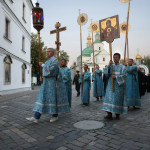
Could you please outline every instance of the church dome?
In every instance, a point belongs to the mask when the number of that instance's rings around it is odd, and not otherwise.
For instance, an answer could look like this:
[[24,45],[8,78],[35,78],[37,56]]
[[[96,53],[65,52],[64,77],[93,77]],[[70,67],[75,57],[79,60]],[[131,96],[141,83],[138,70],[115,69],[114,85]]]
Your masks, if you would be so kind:
[[84,49],[82,53],[83,56],[87,56],[90,57],[92,52],[92,47],[88,47]]
[[94,43],[101,43],[100,38],[100,34],[97,32],[95,36],[95,40]]
[[89,32],[89,36],[87,38],[88,41],[91,41],[91,37]]
[[136,57],[136,59],[142,59],[142,58],[139,54],[139,52]]

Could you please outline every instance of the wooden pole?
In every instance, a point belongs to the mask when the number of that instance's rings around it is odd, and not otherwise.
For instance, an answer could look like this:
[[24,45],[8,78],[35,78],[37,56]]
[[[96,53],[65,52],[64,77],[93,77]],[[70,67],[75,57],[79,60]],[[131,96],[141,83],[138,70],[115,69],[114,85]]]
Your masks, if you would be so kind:
[[56,29],[56,35],[57,47],[57,58],[59,61],[59,31],[60,30]]
[[127,62],[129,59],[129,50],[128,39],[128,35],[127,37]]
[[126,48],[127,50],[127,61],[129,58],[129,52],[128,39],[128,33],[129,19],[130,5],[130,0],[129,0],[128,7],[127,20],[127,24],[126,35],[125,44],[124,57],[124,66],[126,63]]
[[[41,54],[40,41],[40,31],[38,31],[38,42],[39,54],[39,62],[41,62]],[[42,77],[42,69],[40,64],[40,77]],[[40,83],[41,85],[41,80]]]
[[82,28],[80,24],[80,40],[81,54],[81,74],[82,88],[82,94],[83,92],[83,74],[82,61]]
[[92,46],[93,54],[93,58],[94,70],[95,82],[95,88],[97,94],[97,89],[96,78],[95,65],[95,59],[94,48],[93,35],[93,31],[92,33]]
[[[110,55],[110,59],[112,62],[112,46],[110,42],[109,44]],[[114,93],[114,79],[112,77],[112,89]],[[111,75],[113,75],[113,67],[111,63]]]

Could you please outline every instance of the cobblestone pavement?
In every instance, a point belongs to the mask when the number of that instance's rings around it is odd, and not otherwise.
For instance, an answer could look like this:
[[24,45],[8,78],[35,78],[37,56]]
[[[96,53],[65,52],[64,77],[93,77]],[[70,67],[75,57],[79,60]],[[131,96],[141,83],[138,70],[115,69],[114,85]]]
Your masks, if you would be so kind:
[[[105,121],[103,118],[105,114],[101,109],[102,101],[97,101],[93,98],[91,92],[91,102],[90,106],[82,106],[80,101],[80,97],[76,98],[76,93],[73,86],[73,105],[70,113],[64,114],[59,115],[59,121],[52,123],[49,122],[51,115],[43,115],[37,124],[26,121],[24,117],[31,117],[33,114],[32,109],[38,92],[37,88],[34,92],[27,92],[18,96],[18,94],[11,96],[5,97],[5,99],[1,97],[0,104],[0,150],[20,150],[24,149],[29,150],[79,150],[83,149],[88,150],[150,150],[150,94],[146,94],[142,99],[142,108],[134,110],[131,109],[127,115],[122,115],[120,120],[118,121],[114,119],[110,121]],[[83,130],[73,127],[73,124],[82,120],[93,120],[102,122],[106,125],[103,128],[95,130]]]

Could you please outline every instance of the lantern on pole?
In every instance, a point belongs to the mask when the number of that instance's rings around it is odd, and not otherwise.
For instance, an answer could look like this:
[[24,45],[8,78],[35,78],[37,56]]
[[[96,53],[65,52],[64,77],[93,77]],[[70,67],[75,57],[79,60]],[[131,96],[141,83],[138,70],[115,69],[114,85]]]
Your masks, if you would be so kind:
[[[39,62],[41,62],[41,55],[40,40],[40,30],[43,29],[44,21],[43,13],[43,9],[39,7],[39,3],[37,1],[36,5],[37,6],[33,8],[32,11],[33,23],[33,27],[37,30],[38,34],[38,40],[39,46],[38,44],[39,50]],[[40,78],[42,78],[42,74],[41,65],[40,66]]]
[[43,9],[39,7],[39,3],[37,1],[36,5],[37,6],[32,9],[33,22],[33,26],[38,32],[43,28],[44,22],[43,13]]

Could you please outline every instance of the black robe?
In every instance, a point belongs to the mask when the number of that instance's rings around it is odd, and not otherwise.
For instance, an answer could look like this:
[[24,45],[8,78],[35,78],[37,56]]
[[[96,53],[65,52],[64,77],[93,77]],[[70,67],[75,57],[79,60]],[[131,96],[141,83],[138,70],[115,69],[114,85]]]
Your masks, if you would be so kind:
[[106,89],[108,81],[108,79],[104,73],[103,77],[104,89],[105,94],[106,93]]
[[138,74],[139,86],[140,97],[144,95],[142,88],[143,76],[145,75],[140,71],[138,71]]
[[81,76],[76,74],[73,81],[73,85],[75,82],[75,87],[77,92],[80,93],[80,88],[79,77]]
[[150,92],[150,74],[147,78],[147,92]]
[[142,88],[144,95],[147,89],[147,77],[144,73],[143,76],[143,83]]

